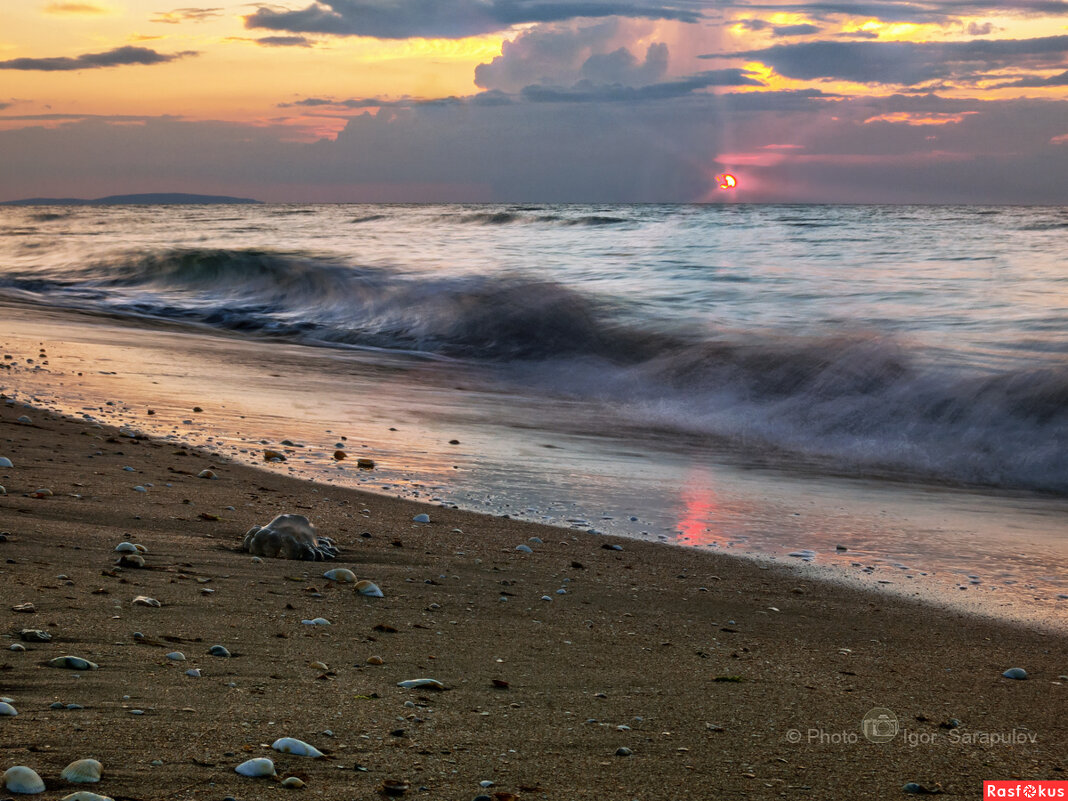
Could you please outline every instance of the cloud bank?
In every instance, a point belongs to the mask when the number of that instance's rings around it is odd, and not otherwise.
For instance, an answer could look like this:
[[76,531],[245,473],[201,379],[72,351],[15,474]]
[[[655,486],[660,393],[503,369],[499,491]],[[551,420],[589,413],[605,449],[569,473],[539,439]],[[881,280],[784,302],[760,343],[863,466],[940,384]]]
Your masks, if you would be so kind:
[[148,48],[132,46],[124,46],[100,53],[85,54],[75,57],[19,58],[0,62],[0,69],[39,71],[67,71],[102,68],[130,65],[151,65],[169,62],[189,56],[197,55],[196,51],[187,51],[171,54],[162,54]]

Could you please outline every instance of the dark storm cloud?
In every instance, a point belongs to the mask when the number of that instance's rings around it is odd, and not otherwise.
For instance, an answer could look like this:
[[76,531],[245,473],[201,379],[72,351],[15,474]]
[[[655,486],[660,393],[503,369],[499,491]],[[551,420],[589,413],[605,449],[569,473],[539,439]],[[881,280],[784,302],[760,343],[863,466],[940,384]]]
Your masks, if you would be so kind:
[[1068,2],[1061,0],[933,0],[926,1],[904,0],[900,2],[885,0],[881,2],[817,2],[784,4],[736,2],[730,6],[750,11],[789,12],[804,14],[814,18],[847,17],[875,18],[885,22],[941,24],[954,21],[961,17],[989,15],[1040,16],[1059,16],[1068,15]]
[[781,26],[777,26],[765,20],[757,19],[743,19],[736,23],[748,30],[756,32],[763,31],[770,31],[774,37],[785,37],[814,34],[822,30],[819,26],[809,23]]
[[638,87],[625,86],[618,84],[607,85],[581,81],[571,87],[560,87],[533,85],[522,88],[521,97],[525,100],[537,103],[639,102],[680,98],[710,87],[719,86],[763,86],[761,82],[753,78],[744,70],[731,68],[704,72],[682,79],[651,84]]
[[246,28],[262,28],[300,33],[316,33],[394,38],[428,37],[435,38],[459,38],[503,30],[517,24],[555,22],[579,18],[621,17],[696,22],[702,18],[700,3],[680,2],[666,4],[631,2],[624,0],[396,0],[386,3],[370,0],[324,0],[298,10],[284,11],[264,6],[245,18]]
[[66,71],[132,65],[150,65],[169,62],[188,56],[196,55],[196,51],[186,51],[170,54],[162,54],[148,48],[129,46],[124,46],[106,52],[81,55],[76,57],[20,58],[0,62],[0,69],[47,71]]
[[723,54],[708,54],[700,58],[741,57],[763,61],[785,77],[804,80],[823,78],[868,83],[915,85],[929,81],[962,77],[973,80],[988,71],[1011,67],[1037,69],[1061,66],[1068,51],[1068,35],[1027,39],[977,40],[962,42],[860,42],[822,41],[772,46],[768,48]]

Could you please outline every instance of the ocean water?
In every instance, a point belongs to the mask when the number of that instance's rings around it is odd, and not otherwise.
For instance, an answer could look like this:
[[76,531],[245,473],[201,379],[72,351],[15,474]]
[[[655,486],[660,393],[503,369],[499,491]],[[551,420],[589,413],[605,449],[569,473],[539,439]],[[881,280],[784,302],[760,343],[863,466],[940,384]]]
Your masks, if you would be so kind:
[[[775,540],[772,531],[789,529],[775,499],[839,498],[842,482],[863,482],[878,503],[922,505],[931,495],[996,518],[1005,509],[984,509],[991,495],[1041,507],[1047,531],[1065,531],[1062,500],[1068,496],[1068,209],[1059,207],[650,205],[611,206],[265,205],[258,206],[0,207],[0,294],[28,303],[89,311],[149,329],[163,322],[289,365],[317,395],[316,425],[338,432],[361,417],[385,421],[391,413],[439,432],[464,431],[461,449],[409,454],[404,474],[387,477],[378,490],[401,493],[432,485],[427,497],[547,520],[712,545]],[[908,537],[912,556],[939,551],[938,533]],[[345,405],[344,396],[362,372],[382,379],[361,385],[360,412]],[[727,485],[732,501],[708,501],[710,490]],[[266,389],[259,408],[265,415],[279,412]],[[454,477],[435,468],[442,459],[458,462]],[[712,525],[715,516],[736,521],[734,531]],[[969,555],[957,553],[962,571],[969,570]]]

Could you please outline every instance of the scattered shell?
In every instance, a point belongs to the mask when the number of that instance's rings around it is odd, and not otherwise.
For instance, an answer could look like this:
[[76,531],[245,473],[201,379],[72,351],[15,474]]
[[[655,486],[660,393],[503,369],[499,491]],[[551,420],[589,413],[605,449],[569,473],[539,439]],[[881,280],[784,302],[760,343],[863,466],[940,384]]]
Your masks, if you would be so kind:
[[412,518],[413,522],[422,523],[430,523],[430,519],[429,515],[425,513],[421,513],[416,515]]
[[221,657],[230,657],[231,654],[227,648],[220,644],[211,646],[208,652],[211,655]]
[[20,643],[13,643],[9,648],[10,651],[14,651],[23,652],[27,649]]
[[303,756],[308,756],[313,758],[317,758],[325,756],[322,752],[309,744],[298,739],[290,737],[285,737],[277,740],[271,745],[273,749],[280,752]]
[[525,544],[521,544],[516,546],[515,550],[519,552],[526,553],[534,553],[531,547]]
[[49,660],[48,664],[53,667],[75,670],[96,670],[99,666],[91,661],[76,656],[64,655]]
[[8,494],[6,488],[1,485],[0,486],[0,496],[4,496]]
[[32,424],[32,419],[26,415],[22,415],[17,418],[17,422],[24,424]]
[[82,759],[71,763],[61,772],[61,778],[69,782],[76,783],[92,783],[99,782],[102,774],[103,768],[102,764],[98,761],[94,759]]
[[6,457],[0,457],[0,468],[10,468],[14,466],[11,460]]
[[1020,680],[1024,680],[1028,679],[1028,673],[1022,668],[1010,668],[1002,673],[1002,676],[1006,678]]
[[367,659],[367,663],[371,665],[379,666],[384,664],[384,660],[381,656],[373,655]]
[[203,479],[217,479],[217,474],[212,470],[208,469],[204,469],[197,474],[197,477]]
[[139,543],[135,543],[134,546],[138,553],[143,554],[149,553],[147,547]]
[[444,690],[446,689],[445,685],[439,681],[431,678],[419,678],[398,682],[397,686],[408,689],[421,689]]
[[144,557],[136,553],[123,553],[116,562],[116,566],[127,568],[138,569],[145,568],[146,564]]
[[357,581],[357,578],[353,571],[343,568],[336,568],[324,572],[323,577],[333,581],[345,583],[352,583]]
[[382,590],[374,583],[368,580],[361,580],[355,584],[355,589],[358,594],[370,597],[384,597]]
[[32,602],[25,602],[27,603],[18,604],[12,607],[12,611],[18,612],[29,613],[36,613],[36,608]]
[[46,631],[38,629],[25,629],[20,631],[20,639],[25,642],[48,642],[52,639],[52,635]]
[[166,654],[166,659],[173,661],[186,661],[185,655],[181,652],[176,651]]
[[9,716],[13,717],[18,715],[17,710],[10,704],[6,702],[0,702],[0,716]]
[[22,794],[37,794],[45,791],[45,784],[38,774],[30,768],[23,766],[16,766],[4,771],[3,778],[6,789],[12,792]]
[[53,491],[49,488],[39,488],[30,494],[30,497],[39,499],[42,498],[51,497],[54,495]]
[[61,801],[114,801],[109,797],[86,791],[78,791],[62,798]]
[[295,514],[283,514],[275,517],[265,526],[254,526],[245,534],[241,549],[257,556],[276,557],[309,561],[321,561],[334,558],[339,554],[339,550],[330,538],[318,535],[315,528],[306,516]]
[[297,789],[302,788],[306,785],[301,779],[295,776],[290,776],[280,782],[281,786],[290,789]]
[[147,488],[141,485],[137,485],[133,487],[134,491],[142,493],[147,493]]
[[325,671],[330,669],[326,663],[320,661],[316,661],[309,664],[310,667],[315,668],[319,670]]
[[305,619],[300,622],[305,625],[331,625],[330,621],[322,617],[318,617],[313,619]]
[[200,670],[195,668],[191,668],[185,672],[185,675],[196,678],[201,678],[202,674]]
[[152,607],[157,608],[161,607],[161,603],[156,599],[145,596],[137,596],[133,599],[132,604]]
[[616,750],[615,755],[620,756],[631,756],[634,752],[632,750],[626,747],[620,747]]
[[235,772],[246,777],[255,777],[272,776],[276,775],[275,767],[273,761],[268,758],[261,757],[249,760],[241,764],[235,768]]
[[375,469],[375,463],[373,459],[364,457],[357,459],[357,467],[361,469]]
[[120,553],[138,553],[138,549],[133,543],[127,542],[122,542],[115,547],[114,551]]

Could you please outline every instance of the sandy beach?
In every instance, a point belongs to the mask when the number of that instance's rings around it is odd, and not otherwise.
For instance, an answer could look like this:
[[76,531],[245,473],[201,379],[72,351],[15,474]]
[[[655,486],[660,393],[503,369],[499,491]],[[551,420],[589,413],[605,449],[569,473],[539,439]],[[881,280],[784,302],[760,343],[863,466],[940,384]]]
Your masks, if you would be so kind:
[[[28,765],[44,778],[51,799],[80,789],[58,778],[65,764],[89,756],[104,763],[104,779],[91,789],[115,799],[251,799],[299,794],[320,799],[374,798],[387,781],[405,782],[407,797],[571,799],[802,798],[893,798],[910,782],[951,797],[978,798],[984,778],[1065,778],[1067,642],[1058,632],[1007,624],[816,580],[801,568],[777,567],[714,554],[545,527],[297,480],[10,402],[0,409],[0,453],[14,465],[0,470],[1,592],[6,620],[0,687],[19,715],[0,719],[1,766]],[[259,560],[237,550],[245,531],[282,513],[304,514],[343,551],[333,563]],[[381,586],[384,598],[364,597],[321,576],[330,567],[345,567]],[[861,721],[880,706],[897,720],[896,735],[887,742],[869,742]],[[327,754],[322,760],[279,753],[269,747],[279,737],[299,737]],[[124,540],[147,547],[145,569],[116,568],[115,546]],[[274,759],[278,777],[253,779],[235,774],[237,764],[262,755]],[[63,654],[92,660],[100,669],[78,672],[48,666]],[[404,689],[397,682],[434,677],[446,691]],[[49,642],[19,642],[24,628],[48,632]],[[300,791],[283,788],[278,780],[293,775],[306,783]],[[1026,682],[1001,677],[1012,666],[1027,669]],[[159,609],[131,604],[141,595],[159,600]],[[207,655],[216,643],[230,649],[231,659]],[[301,623],[321,616],[330,626]]]

